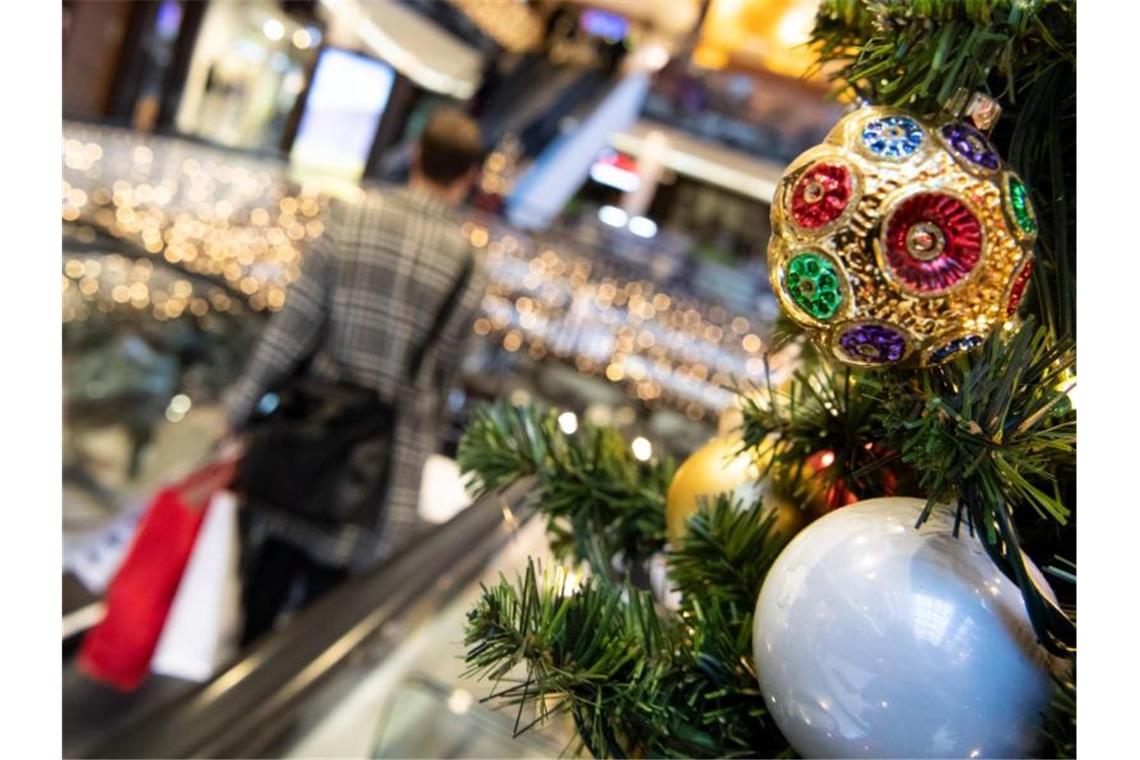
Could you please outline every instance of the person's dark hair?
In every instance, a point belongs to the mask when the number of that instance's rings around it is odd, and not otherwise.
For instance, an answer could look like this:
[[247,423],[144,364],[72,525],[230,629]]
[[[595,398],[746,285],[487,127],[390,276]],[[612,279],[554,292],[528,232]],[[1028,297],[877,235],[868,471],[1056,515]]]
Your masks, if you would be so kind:
[[441,108],[433,113],[419,137],[419,169],[427,179],[433,182],[446,185],[459,179],[482,161],[484,153],[481,132],[476,122],[464,113],[454,108]]

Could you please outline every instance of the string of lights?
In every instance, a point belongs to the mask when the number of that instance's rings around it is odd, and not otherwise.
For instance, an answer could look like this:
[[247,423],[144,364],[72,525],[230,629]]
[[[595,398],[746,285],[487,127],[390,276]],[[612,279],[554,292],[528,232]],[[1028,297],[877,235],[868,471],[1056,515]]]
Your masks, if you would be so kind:
[[[62,220],[74,240],[89,242],[101,234],[138,253],[134,256],[64,256],[64,322],[83,320],[92,313],[131,310],[160,320],[235,311],[270,312],[282,308],[289,283],[296,279],[304,246],[323,232],[320,218],[331,189],[317,180],[291,178],[282,162],[234,154],[173,138],[140,135],[113,128],[67,124],[64,131]],[[733,403],[732,382],[763,373],[766,325],[757,315],[730,314],[724,307],[684,294],[670,293],[646,277],[629,276],[597,256],[582,254],[567,240],[562,250],[486,218],[472,218],[462,228],[474,247],[483,251],[490,278],[481,313],[471,326],[475,334],[537,361],[560,360],[621,386],[647,406],[675,408],[696,419],[718,414]],[[156,278],[153,259],[189,276]],[[768,358],[774,375],[782,375],[786,363],[777,356]]]
[[62,220],[90,226],[102,233],[128,243],[187,272],[220,279],[242,293],[253,311],[274,311],[283,306],[287,285],[298,276],[302,245],[322,234],[323,189],[318,181],[288,182],[279,163],[242,157],[240,161],[225,152],[166,138],[148,137],[108,128],[70,125],[65,130]]
[[[579,371],[602,376],[625,387],[646,405],[679,408],[695,419],[719,413],[734,403],[733,380],[761,375],[764,371],[765,334],[769,327],[757,318],[731,314],[725,309],[688,296],[671,295],[649,280],[614,277],[595,259],[545,248],[536,251],[534,241],[513,230],[495,230],[493,224],[472,220],[463,228],[474,246],[485,250],[485,258],[493,278],[483,302],[483,314],[473,322],[476,334],[498,340],[507,352],[524,352],[536,361],[551,357],[572,363]],[[779,355],[769,358],[774,377],[779,382],[789,364]]]

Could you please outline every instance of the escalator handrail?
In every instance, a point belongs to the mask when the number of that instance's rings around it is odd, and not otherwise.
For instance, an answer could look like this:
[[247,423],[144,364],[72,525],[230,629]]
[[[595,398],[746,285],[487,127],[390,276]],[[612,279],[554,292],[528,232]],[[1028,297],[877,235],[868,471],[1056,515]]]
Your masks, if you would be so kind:
[[285,730],[307,696],[322,685],[361,648],[376,641],[390,625],[400,625],[401,619],[427,604],[437,610],[481,573],[513,531],[533,513],[526,499],[531,483],[522,480],[500,493],[484,497],[370,573],[349,580],[310,607],[280,631],[264,638],[213,680],[194,689],[164,707],[122,727],[90,749],[90,757],[222,757],[249,756],[265,746],[268,735]]

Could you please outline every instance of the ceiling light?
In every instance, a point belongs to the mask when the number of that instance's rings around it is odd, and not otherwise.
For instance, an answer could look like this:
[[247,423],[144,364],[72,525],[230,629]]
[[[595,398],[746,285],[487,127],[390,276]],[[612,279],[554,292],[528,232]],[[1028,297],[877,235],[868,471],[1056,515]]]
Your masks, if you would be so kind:
[[621,228],[625,226],[628,220],[628,214],[623,210],[615,206],[607,205],[601,207],[598,212],[598,217],[603,223],[613,227]]
[[658,228],[655,222],[643,216],[637,216],[630,218],[628,223],[628,227],[631,233],[643,238],[652,238],[657,234]]
[[295,31],[292,36],[292,43],[298,48],[303,50],[311,47],[313,43],[313,36],[307,29],[301,28]]
[[262,28],[263,33],[270,41],[278,41],[282,39],[285,31],[284,27],[280,21],[271,18],[266,21]]

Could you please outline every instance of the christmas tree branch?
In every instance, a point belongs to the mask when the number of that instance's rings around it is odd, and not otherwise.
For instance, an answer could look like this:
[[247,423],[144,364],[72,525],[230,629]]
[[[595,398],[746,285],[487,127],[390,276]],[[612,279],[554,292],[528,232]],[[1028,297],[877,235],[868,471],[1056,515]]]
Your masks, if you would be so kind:
[[[1056,481],[1058,472],[1075,467],[1076,419],[1066,400],[1067,379],[1075,374],[1075,348],[1069,341],[1051,342],[1046,332],[1030,322],[1011,334],[1000,331],[991,336],[981,351],[966,355],[932,372],[911,376],[882,373],[868,378],[869,395],[878,400],[881,411],[876,417],[886,437],[919,476],[920,489],[933,501],[951,502],[964,492],[999,493],[1006,504],[1033,508],[1039,517],[1066,524],[1072,512],[1059,496]],[[986,527],[993,525],[992,505],[983,505]]]
[[1076,758],[1076,685],[1074,680],[1061,676],[1054,676],[1054,690],[1050,705],[1045,714],[1045,733],[1048,749],[1043,757],[1062,758]]
[[831,76],[841,87],[876,103],[899,106],[928,116],[935,114],[959,88],[991,91],[996,96],[1016,103],[1020,87],[1037,80],[1058,66],[1076,66],[1075,3],[1064,0],[916,0],[907,3],[887,0],[823,0],[813,37],[820,50],[820,60],[842,64]]
[[638,461],[618,431],[585,423],[575,434],[564,434],[558,426],[555,412],[531,407],[514,407],[501,402],[476,409],[459,447],[458,462],[477,496],[528,475],[537,476],[536,502],[538,510],[547,516],[556,555],[588,562],[598,575],[608,575],[612,558],[621,555],[628,561],[640,561],[660,550],[664,543],[664,494],[672,477],[673,463],[667,459],[650,462]]
[[[743,415],[742,436],[745,447],[755,449],[766,477],[772,480],[777,489],[801,501],[825,499],[832,508],[843,504],[835,499],[841,487],[845,493],[874,495],[903,493],[909,490],[908,474],[896,464],[899,454],[883,447],[885,432],[879,419],[880,401],[865,392],[868,385],[868,372],[816,361],[808,371],[798,370],[782,388],[774,388],[768,379],[762,388],[746,385],[737,388]],[[826,455],[826,466],[809,467],[807,463]]]
[[724,618],[750,630],[750,622],[758,590],[785,541],[774,530],[777,515],[774,510],[767,510],[762,501],[751,506],[733,502],[728,494],[720,494],[709,504],[705,504],[689,519],[684,537],[679,546],[672,547],[668,555],[671,582],[683,597],[682,612],[697,614],[697,609],[691,605],[702,605],[707,609],[714,605],[726,611]]
[[541,722],[553,709],[570,711],[586,749],[596,756],[783,756],[790,752],[786,742],[765,711],[751,658],[752,614],[760,583],[784,542],[773,534],[774,517],[764,518],[761,504],[746,510],[723,495],[691,517],[688,537],[669,559],[676,583],[685,591],[680,617],[659,618],[650,598],[642,592],[590,578],[577,590],[568,588],[566,572],[543,571],[531,563],[522,577],[487,588],[468,618],[466,638],[468,674],[501,682],[522,671],[521,679],[490,697],[519,711],[515,723],[525,730],[535,723],[522,723],[523,711],[530,708]]
[[466,639],[469,675],[499,680],[520,666],[526,674],[521,682],[493,697],[522,710],[528,706],[546,718],[550,703],[572,714],[582,742],[595,757],[706,755],[718,748],[689,722],[691,717],[683,713],[683,703],[670,697],[677,681],[675,653],[680,647],[677,628],[664,625],[657,617],[649,595],[589,578],[577,591],[567,592],[557,573],[544,573],[531,562],[524,576],[512,584],[505,579],[485,592],[476,607],[469,613]]

